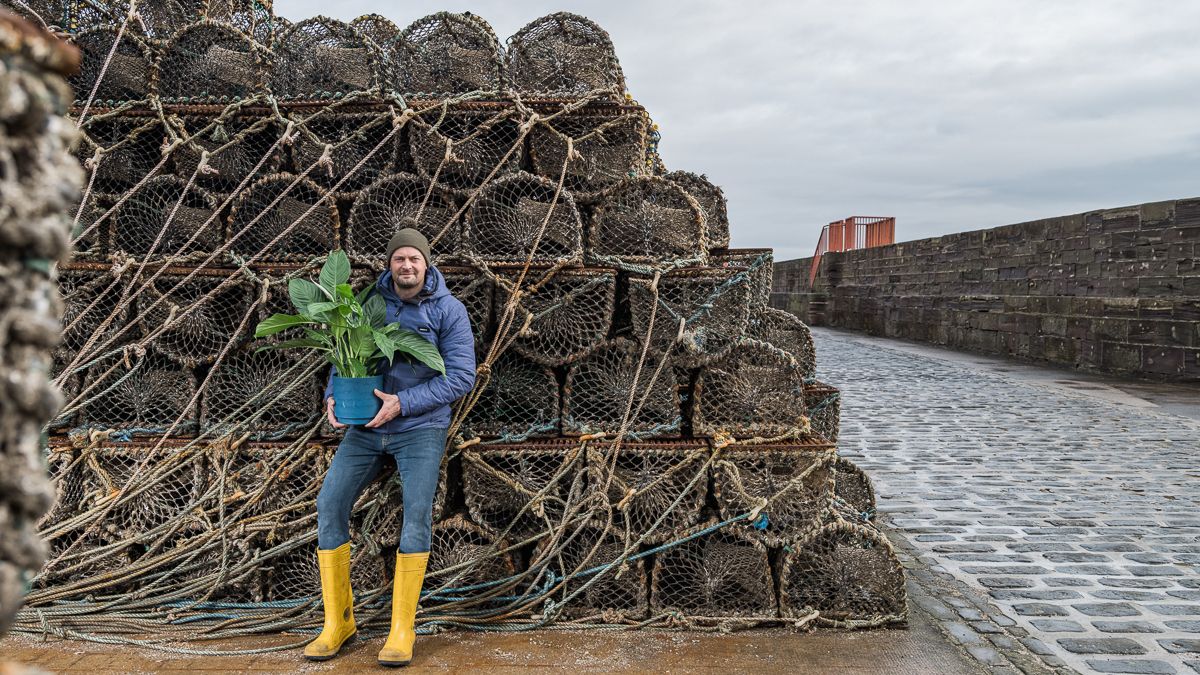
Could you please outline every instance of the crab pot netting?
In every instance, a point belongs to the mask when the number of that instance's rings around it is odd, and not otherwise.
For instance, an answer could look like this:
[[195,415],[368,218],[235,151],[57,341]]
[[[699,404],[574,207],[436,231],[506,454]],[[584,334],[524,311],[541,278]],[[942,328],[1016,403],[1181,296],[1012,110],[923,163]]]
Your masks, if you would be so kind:
[[324,383],[320,376],[321,368],[301,358],[290,350],[231,353],[213,369],[201,410],[201,427],[203,431],[221,434],[239,434],[249,432],[298,435],[318,422],[322,414],[321,397]]
[[623,180],[603,195],[593,215],[588,240],[588,255],[590,261],[600,264],[626,265],[633,264],[676,263],[683,261],[703,262],[707,254],[707,239],[703,212],[695,199],[679,186],[659,177],[645,176]]
[[508,530],[507,539],[519,540],[554,529],[562,519],[575,477],[583,472],[584,457],[580,443],[569,439],[553,439],[492,446],[475,445],[462,451],[463,491],[471,518],[496,534],[501,534]]
[[805,384],[804,391],[804,397],[813,434],[820,436],[835,444],[840,436],[840,413],[841,407],[839,390],[831,386],[818,382]]
[[710,252],[708,264],[713,267],[744,269],[748,275],[749,301],[753,308],[768,306],[773,280],[773,249],[725,249]]
[[602,90],[612,93],[614,97],[620,97],[625,92],[625,80],[610,37],[603,29],[587,18],[564,12],[542,17],[525,26],[508,40],[508,74],[514,88],[524,94],[539,94],[555,97],[575,97]]
[[111,250],[136,255],[170,256],[200,252],[212,252],[223,244],[223,227],[217,212],[217,202],[208,192],[194,185],[189,188],[184,180],[167,174],[150,179],[117,208],[109,220]]
[[[381,15],[372,13],[360,16],[356,18],[350,23],[351,27],[374,42],[376,46],[382,50],[386,61],[394,63],[394,55],[393,44],[400,34],[400,28],[389,19]],[[390,81],[391,75],[390,69],[387,73]]]
[[721,188],[712,183],[706,176],[684,171],[673,171],[663,177],[684,188],[699,204],[705,214],[707,244],[711,248],[726,248],[730,242],[730,230],[727,212],[727,201]]
[[346,230],[344,243],[347,254],[378,259],[386,256],[389,240],[399,230],[409,226],[418,229],[431,242],[431,252],[435,261],[447,257],[455,257],[462,253],[460,221],[455,218],[459,207],[453,197],[439,189],[431,187],[428,181],[411,174],[398,173],[385,176],[359,192],[351,209]]
[[271,85],[273,93],[283,99],[299,100],[329,98],[334,95],[378,90],[383,82],[382,72],[385,67],[383,55],[376,44],[350,25],[325,17],[314,17],[294,24],[278,36],[275,51],[276,62],[274,66]]
[[395,91],[422,98],[445,97],[476,91],[500,92],[504,87],[503,57],[499,41],[488,25],[472,15],[441,12],[420,19],[406,28],[394,45],[395,68],[392,74],[392,87]]
[[868,475],[859,467],[848,459],[839,457],[834,465],[835,495],[858,514],[862,519],[869,520],[873,519],[876,511],[876,501],[874,487]]
[[[740,530],[722,529],[703,535],[657,554],[651,582],[651,608],[654,613],[677,611],[690,616],[717,617],[768,617],[777,615],[778,605],[766,546],[748,533]],[[695,528],[698,532],[716,523],[711,521]]]
[[253,326],[253,316],[238,330],[247,314],[253,312],[257,289],[240,279],[218,289],[225,279],[219,277],[198,275],[184,283],[184,275],[164,274],[137,295],[136,314],[144,335],[156,334],[152,344],[160,351],[188,366],[212,362],[229,342],[244,342]]
[[774,308],[762,306],[753,308],[750,313],[747,333],[747,337],[770,344],[793,355],[799,363],[803,374],[808,378],[814,377],[816,362],[815,348],[810,329],[795,314]]
[[724,432],[740,438],[751,436],[774,437],[782,436],[797,437],[807,433],[807,410],[804,393],[804,377],[799,365],[791,355],[761,343],[750,342],[734,346],[720,360],[702,368],[696,382],[693,421],[694,433],[711,436]]
[[100,258],[108,245],[108,227],[102,222],[98,223],[99,219],[113,207],[115,201],[110,198],[92,193],[80,209],[80,203],[74,203],[66,212],[72,220],[72,260]]
[[742,449],[736,447],[726,448],[712,467],[713,491],[722,519],[729,519],[760,509],[753,525],[767,543],[774,545],[795,542],[818,528],[833,503],[834,491],[834,448],[821,440],[795,444],[759,445]]
[[448,289],[466,308],[478,349],[489,334],[493,321],[493,308],[495,293],[495,286],[492,279],[472,268],[460,267],[439,267]]
[[466,247],[476,257],[487,262],[539,263],[576,262],[582,259],[583,224],[572,196],[547,179],[521,172],[491,181],[479,194],[467,214],[465,230]]
[[[616,274],[605,270],[558,270],[547,279],[537,279],[537,273],[532,273],[526,277],[513,325],[524,326],[528,318],[528,329],[522,332],[512,345],[513,350],[531,360],[550,366],[564,365],[577,360],[592,350],[607,338],[612,321],[615,297]],[[500,315],[511,298],[511,291],[517,280],[518,272],[510,271],[500,273],[500,289],[496,294],[496,314]]]
[[560,392],[557,378],[552,370],[511,352],[505,352],[494,363],[486,380],[478,377],[475,387],[484,387],[476,404],[471,408],[463,425],[469,434],[488,438],[520,438],[558,435],[560,423]]
[[[178,131],[185,140],[172,154],[175,174],[186,181],[194,176],[196,184],[215,194],[227,195],[240,188],[245,189],[257,178],[276,172],[281,168],[282,152],[277,144],[284,129],[275,119],[243,116],[220,119],[196,116],[179,117]],[[203,152],[209,152],[206,170],[197,172]]]
[[63,0],[6,0],[2,3],[4,8],[42,28],[48,29],[57,27],[61,28],[67,26],[67,3]]
[[[375,151],[391,131],[391,116],[368,113],[330,113],[325,110],[307,117],[293,116],[297,123],[296,138],[291,147],[292,160],[296,173],[302,173],[312,167],[307,177],[328,191],[341,183],[336,196],[353,199],[359,190],[395,169],[396,151],[394,144],[385,144]],[[331,148],[328,164],[320,161],[327,145]]]
[[[607,622],[644,619],[648,610],[649,596],[648,572],[645,559],[617,564],[608,570],[567,579],[551,598],[559,604],[590,582],[594,582],[562,607],[563,616],[580,618],[599,615]],[[559,578],[605,566],[621,558],[626,548],[624,538],[614,529],[605,530],[602,522],[591,522],[563,531],[562,548],[552,554],[548,553],[550,539],[540,543],[532,558],[538,560],[550,554],[549,568]]]
[[637,343],[619,338],[601,345],[585,357],[574,362],[568,370],[563,395],[563,433],[568,434],[613,433],[620,430],[631,399],[633,403],[625,430],[632,433],[664,433],[677,432],[681,424],[681,411],[674,368],[665,366],[653,377],[663,357],[661,353],[649,350],[638,374],[638,366],[643,350]]
[[241,32],[251,36],[260,45],[268,48],[274,45],[276,22],[269,2],[263,2],[259,0],[205,0],[204,16],[209,20],[232,25]]
[[700,522],[708,487],[705,465],[711,452],[704,440],[680,441],[649,440],[622,443],[614,462],[609,444],[590,444],[587,451],[588,491],[599,496],[599,503],[612,508],[617,527],[629,541],[636,541],[644,536],[643,543],[656,544],[672,540],[682,531]]
[[[101,345],[116,333],[126,327],[127,307],[121,308],[118,304],[124,282],[114,278],[110,272],[60,268],[58,274],[58,289],[63,301],[63,313],[61,323],[63,329],[62,340],[56,352],[56,358],[70,360],[81,351],[90,339],[96,338],[93,346]],[[98,336],[101,325],[115,314],[116,315]]]
[[426,574],[425,587],[431,594],[423,599],[423,605],[437,604],[445,599],[461,596],[456,589],[497,581],[512,576],[516,573],[517,565],[511,553],[498,553],[508,545],[502,540],[497,539],[466,519],[461,514],[434,524],[432,531],[432,539]]
[[153,85],[159,97],[165,102],[198,103],[207,102],[211,103],[230,102],[251,97],[265,91],[268,72],[265,55],[252,38],[231,25],[214,22],[204,21],[188,26],[174,35],[164,49],[153,70]]
[[[138,2],[136,22],[140,29],[152,39],[163,44],[188,26],[202,19],[203,3],[196,0],[155,0],[151,2]],[[126,13],[127,1],[123,1],[119,4],[126,6],[115,12],[115,20],[119,22]],[[84,0],[79,5],[94,5],[95,3]]]
[[836,622],[864,622],[877,623],[903,621],[906,614],[906,594],[903,569],[892,547],[884,535],[871,526],[835,521],[784,555],[780,567],[780,590],[783,617],[794,618],[806,615],[811,610],[818,610],[822,619]]
[[427,180],[436,180],[437,184],[458,194],[466,195],[482,185],[495,170],[495,178],[515,171],[519,166],[523,155],[519,124],[512,109],[494,113],[472,111],[452,111],[442,114],[440,107],[424,116],[416,117],[407,125],[408,143],[412,161],[419,175]]
[[634,276],[629,278],[628,300],[634,334],[640,340],[648,339],[654,348],[666,350],[675,344],[682,322],[681,357],[689,363],[700,363],[721,355],[746,332],[748,321],[748,311],[746,277],[734,269],[705,269],[692,268],[663,274],[658,280],[656,291],[653,278]]
[[316,444],[294,447],[281,444],[247,443],[232,451],[223,451],[212,460],[211,480],[224,486],[222,505],[226,519],[245,524],[247,531],[269,533],[296,521],[304,521],[310,527],[316,499],[335,449]]
[[339,214],[335,200],[310,180],[299,178],[290,174],[278,174],[264,177],[240,195],[233,207],[229,221],[229,234],[232,252],[247,256],[260,255],[260,260],[271,261],[304,260],[323,255],[338,247]]
[[[566,115],[540,122],[532,129],[529,139],[529,153],[534,172],[556,183],[562,177],[566,188],[578,199],[592,201],[604,190],[623,180],[640,174],[644,171],[646,152],[646,137],[649,121],[643,112],[629,112],[616,115]],[[568,139],[576,155],[568,161]]]
[[75,153],[87,170],[97,148],[103,152],[90,166],[88,181],[95,193],[114,196],[124,194],[149,175],[162,159],[166,133],[162,123],[156,119],[149,119],[137,117],[119,117],[115,118],[92,118],[83,125],[81,138],[76,148]]
[[188,433],[196,430],[197,410],[193,398],[197,391],[197,382],[192,372],[161,354],[151,351],[142,356],[131,356],[127,361],[121,353],[99,361],[87,370],[82,380],[82,396],[86,401],[81,410],[81,421],[84,426],[105,429],[136,429],[148,433],[161,433],[178,422],[175,432]]
[[90,98],[95,102],[106,102],[113,103],[145,100],[150,92],[150,74],[153,52],[132,30],[125,30],[114,52],[113,45],[117,41],[119,29],[115,26],[103,26],[84,30],[72,36],[72,43],[81,51],[81,65],[79,71],[67,80],[80,102]]

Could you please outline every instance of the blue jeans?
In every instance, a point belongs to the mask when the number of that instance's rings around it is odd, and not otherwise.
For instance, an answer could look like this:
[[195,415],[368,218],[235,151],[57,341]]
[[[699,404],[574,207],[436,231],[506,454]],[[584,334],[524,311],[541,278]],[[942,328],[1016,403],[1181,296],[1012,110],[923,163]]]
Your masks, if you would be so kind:
[[335,549],[350,540],[349,523],[352,507],[364,490],[377,475],[389,455],[394,461],[403,487],[403,518],[399,548],[400,553],[419,553],[429,551],[431,542],[432,506],[439,480],[447,433],[446,428],[422,428],[394,434],[377,433],[362,427],[350,427],[339,445],[317,498],[318,532],[318,548],[325,550]]

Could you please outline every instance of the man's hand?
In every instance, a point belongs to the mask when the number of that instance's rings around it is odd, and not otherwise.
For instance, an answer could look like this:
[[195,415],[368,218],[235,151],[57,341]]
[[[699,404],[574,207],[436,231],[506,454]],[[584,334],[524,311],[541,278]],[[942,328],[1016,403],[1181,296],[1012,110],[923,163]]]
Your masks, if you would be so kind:
[[387,394],[375,388],[374,394],[383,401],[382,408],[372,420],[364,426],[371,428],[375,428],[380,426],[395,418],[401,414],[401,407],[397,395]]
[[339,422],[334,415],[334,406],[335,402],[332,396],[327,399],[326,413],[327,411],[327,420],[331,426],[337,429],[341,429],[346,428],[347,425]]

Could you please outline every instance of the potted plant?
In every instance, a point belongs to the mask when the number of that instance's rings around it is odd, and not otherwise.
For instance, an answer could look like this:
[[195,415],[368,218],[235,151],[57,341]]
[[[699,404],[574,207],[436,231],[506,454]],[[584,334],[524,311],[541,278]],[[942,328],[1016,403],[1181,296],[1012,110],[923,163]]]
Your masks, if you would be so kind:
[[362,424],[372,420],[383,404],[373,392],[383,386],[383,375],[377,373],[385,360],[390,364],[398,352],[407,354],[444,375],[444,362],[435,345],[416,333],[386,322],[386,302],[374,290],[373,284],[355,294],[349,283],[351,270],[349,261],[344,251],[336,250],[329,255],[319,274],[318,283],[299,278],[289,280],[289,297],[299,314],[274,314],[258,324],[255,331],[255,338],[269,337],[291,328],[303,328],[304,337],[264,345],[258,349],[310,348],[319,351],[336,370],[332,380],[335,417],[345,424]]

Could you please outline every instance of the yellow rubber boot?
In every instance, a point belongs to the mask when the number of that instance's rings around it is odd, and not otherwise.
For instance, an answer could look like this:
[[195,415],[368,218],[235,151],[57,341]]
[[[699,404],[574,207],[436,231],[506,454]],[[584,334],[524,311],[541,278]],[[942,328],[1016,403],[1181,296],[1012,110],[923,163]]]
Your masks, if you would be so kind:
[[350,543],[346,542],[334,550],[317,550],[324,614],[324,626],[320,635],[305,647],[304,655],[307,660],[322,661],[334,658],[345,642],[355,635],[356,627],[353,612],[353,597],[350,582]]
[[385,666],[404,666],[411,662],[416,635],[414,627],[415,615],[428,559],[429,552],[410,554],[397,554],[392,604],[392,611],[390,632],[386,642],[378,657],[378,662]]

